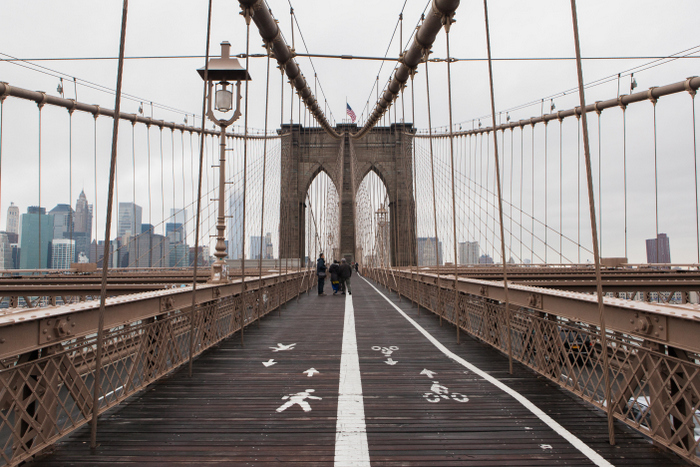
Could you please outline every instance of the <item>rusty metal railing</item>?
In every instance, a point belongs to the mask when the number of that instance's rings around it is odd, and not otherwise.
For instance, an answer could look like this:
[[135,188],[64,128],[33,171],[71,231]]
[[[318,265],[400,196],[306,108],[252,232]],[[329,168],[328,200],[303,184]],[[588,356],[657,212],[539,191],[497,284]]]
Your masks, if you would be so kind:
[[193,356],[199,354],[313,286],[314,276],[298,271],[281,276],[275,275],[249,281],[245,286],[240,281],[223,285],[205,285],[197,288],[195,313],[191,314],[192,293],[189,287],[112,298],[108,300],[101,374],[101,396],[95,405],[93,397],[96,347],[95,312],[99,304],[94,302],[37,310],[25,310],[0,318],[0,465],[17,465],[88,422],[95,412],[100,414],[188,362],[190,349],[190,329],[194,330]]
[[[509,324],[502,296],[503,283],[460,278],[456,284],[453,275],[443,275],[439,281],[434,273],[413,273],[394,270],[396,283],[380,271],[365,268],[365,274],[453,324],[459,323],[460,329],[507,354],[509,328],[513,358],[604,411],[613,410],[614,417],[695,464],[700,466],[700,308],[696,305],[663,305],[611,298],[605,298],[605,317],[607,325],[607,348],[602,348],[600,329],[597,325],[597,303],[593,295],[510,284],[508,288],[511,307]],[[608,354],[612,397],[610,407],[605,403],[604,370],[603,359],[604,351]],[[455,284],[459,292],[457,303],[454,299]]]

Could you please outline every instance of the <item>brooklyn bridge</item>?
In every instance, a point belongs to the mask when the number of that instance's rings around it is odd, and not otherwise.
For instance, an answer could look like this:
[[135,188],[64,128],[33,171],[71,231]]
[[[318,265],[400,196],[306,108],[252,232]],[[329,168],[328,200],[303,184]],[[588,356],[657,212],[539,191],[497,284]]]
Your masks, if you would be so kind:
[[[269,0],[87,4],[77,1],[40,7],[13,1],[4,7],[0,44],[0,224],[0,409],[0,464],[5,465],[264,465],[285,462],[306,466],[700,465],[700,236],[696,108],[698,45],[693,44],[692,2],[674,1],[648,16],[637,12],[637,2],[530,2],[445,0],[309,5]],[[336,291],[335,261],[354,267],[345,288]]]

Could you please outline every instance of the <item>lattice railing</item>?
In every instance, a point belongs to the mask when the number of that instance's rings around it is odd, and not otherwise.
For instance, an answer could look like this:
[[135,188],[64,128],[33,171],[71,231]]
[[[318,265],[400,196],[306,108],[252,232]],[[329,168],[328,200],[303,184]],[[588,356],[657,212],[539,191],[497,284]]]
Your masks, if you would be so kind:
[[[253,289],[236,295],[220,297],[197,305],[194,314],[187,308],[176,309],[145,319],[107,329],[105,334],[97,412],[101,413],[117,404],[188,362],[190,355],[190,333],[193,332],[193,357],[201,353],[241,329],[241,323],[248,325],[311,287],[313,277],[297,274],[291,278]],[[95,362],[97,335],[93,333],[87,336],[58,343],[4,360],[0,376],[0,465],[15,465],[31,457],[47,446],[91,420],[93,413],[93,401]]]
[[[700,466],[700,354],[694,351],[660,343],[630,334],[608,330],[606,350],[602,348],[600,328],[593,323],[576,321],[536,307],[512,305],[509,316],[502,301],[477,294],[459,292],[456,315],[454,281],[442,279],[438,290],[434,274],[422,275],[428,279],[421,280],[418,274],[405,273],[396,275],[398,287],[406,297],[453,324],[458,322],[462,330],[507,354],[511,351],[513,358],[604,411],[608,410],[605,395],[603,352],[608,352],[612,407],[614,417],[692,462]],[[386,275],[369,270],[364,273],[395,291],[393,280],[386,281]],[[586,294],[577,294],[584,301]]]

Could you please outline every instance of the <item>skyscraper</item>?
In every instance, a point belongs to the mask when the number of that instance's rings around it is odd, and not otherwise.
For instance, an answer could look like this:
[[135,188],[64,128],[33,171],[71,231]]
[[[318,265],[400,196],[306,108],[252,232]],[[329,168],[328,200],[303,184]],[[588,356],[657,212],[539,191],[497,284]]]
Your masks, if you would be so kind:
[[10,207],[8,207],[6,223],[6,231],[12,233],[19,234],[19,221],[20,216],[19,207],[15,205],[12,201]]
[[74,263],[75,251],[75,241],[65,238],[60,238],[51,240],[51,269],[69,269],[73,261]]
[[250,236],[250,249],[249,258],[254,260],[260,259],[260,255],[262,242],[262,237],[258,236]]
[[58,204],[48,213],[54,217],[53,238],[56,239],[70,238],[72,232],[71,223],[73,216],[73,212],[71,206],[67,204]]
[[48,268],[49,249],[53,232],[53,216],[45,214],[45,208],[34,206],[30,206],[27,213],[20,216],[21,225],[20,246],[21,250],[20,261],[20,269],[43,269]]
[[268,232],[265,237],[264,254],[264,259],[273,259],[273,252],[272,237],[270,232]]
[[647,264],[658,263],[667,264],[671,263],[670,250],[670,242],[668,236],[664,233],[659,233],[657,239],[646,239]]
[[74,221],[73,238],[76,242],[75,249],[76,261],[81,252],[87,256],[89,253],[90,245],[92,241],[92,205],[88,204],[84,191],[81,192],[77,201],[73,219]]
[[479,261],[479,243],[476,241],[472,242],[459,242],[458,252],[459,264],[477,264]]
[[228,257],[231,259],[240,259],[244,233],[243,230],[242,216],[243,212],[243,192],[240,190],[235,192],[230,196],[229,207],[228,237],[229,241]]
[[142,208],[134,203],[128,202],[120,202],[119,205],[118,228],[118,237],[123,237],[127,235],[134,236],[141,233],[142,215]]
[[4,232],[0,232],[0,269],[13,269],[12,252],[11,242],[9,241],[8,234]]
[[[417,248],[417,266],[435,266],[436,262],[435,237],[418,237],[416,246]],[[443,265],[443,250],[442,241],[437,241],[438,253],[437,264]]]

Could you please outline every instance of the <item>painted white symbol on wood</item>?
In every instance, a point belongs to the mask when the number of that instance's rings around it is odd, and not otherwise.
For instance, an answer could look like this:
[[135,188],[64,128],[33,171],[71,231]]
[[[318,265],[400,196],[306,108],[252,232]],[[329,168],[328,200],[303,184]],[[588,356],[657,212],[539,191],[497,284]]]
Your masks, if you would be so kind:
[[310,404],[305,400],[308,399],[322,400],[322,398],[310,394],[316,391],[313,389],[305,389],[307,390],[297,393],[290,394],[281,398],[288,401],[283,404],[283,405],[276,409],[276,412],[282,412],[296,404],[298,404],[304,412],[308,412],[312,410]]
[[293,350],[296,344],[296,343],[285,345],[281,343],[277,343],[277,347],[270,347],[274,353],[275,352]]
[[398,362],[399,361],[395,361],[390,357],[384,362],[387,364],[392,366],[397,364]]
[[544,450],[550,450],[554,448],[550,445],[546,444],[541,444],[539,447]]
[[457,402],[468,402],[470,398],[460,393],[450,393],[447,387],[439,384],[436,380],[431,387],[431,392],[426,392],[423,396],[428,402],[433,403],[437,403],[444,399],[451,399]]
[[388,357],[395,351],[399,350],[399,346],[380,347],[382,346],[372,346],[372,350],[375,351],[381,351],[381,352],[384,356]]
[[266,362],[262,362],[262,364],[266,367],[272,366],[273,365],[277,363],[277,362],[274,361],[274,359],[270,359]]
[[307,374],[308,377],[312,377],[315,374],[319,374],[320,372],[313,368],[311,368],[307,370],[302,373]]
[[431,379],[433,379],[433,376],[437,373],[426,369],[423,369],[421,373],[419,374],[428,376]]

